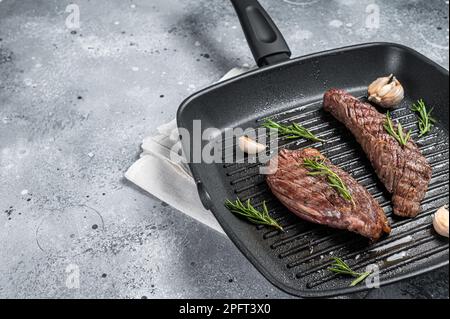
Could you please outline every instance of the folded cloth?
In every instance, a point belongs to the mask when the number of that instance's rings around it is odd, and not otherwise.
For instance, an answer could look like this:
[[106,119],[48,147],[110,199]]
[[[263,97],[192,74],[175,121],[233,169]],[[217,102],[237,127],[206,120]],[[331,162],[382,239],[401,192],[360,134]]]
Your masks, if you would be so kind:
[[[174,151],[175,147],[179,142],[179,136],[176,121],[175,119],[157,128],[159,135],[145,138],[142,144],[142,152],[139,160],[132,165],[125,174],[126,178],[144,190],[158,198],[179,211],[191,217],[213,229],[219,232],[225,233],[211,212],[205,209],[201,203],[197,192],[197,188],[188,166],[180,155]],[[234,68],[218,81],[218,82],[234,77],[247,71],[248,69]]]

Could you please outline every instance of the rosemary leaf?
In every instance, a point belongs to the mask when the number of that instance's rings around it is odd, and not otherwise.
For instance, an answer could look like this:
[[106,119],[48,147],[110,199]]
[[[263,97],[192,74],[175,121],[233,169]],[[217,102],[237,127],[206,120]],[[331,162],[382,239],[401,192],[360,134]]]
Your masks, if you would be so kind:
[[350,286],[352,287],[357,285],[363,281],[370,275],[371,275],[371,272],[369,272],[359,273],[352,270],[349,265],[344,262],[341,258],[335,257],[333,259],[334,261],[328,269],[328,270],[337,274],[339,274],[351,276],[357,278],[351,282]]
[[351,282],[350,286],[353,287],[357,285],[366,279],[371,273],[372,272],[367,272],[360,274],[358,278],[357,278],[353,281]]
[[401,146],[406,146],[411,136],[411,129],[405,136],[405,133],[402,125],[398,121],[397,128],[395,130],[394,125],[389,112],[388,110],[386,117],[386,122],[384,123],[384,127],[387,133],[388,133],[396,139]]
[[288,139],[292,139],[303,138],[308,139],[312,141],[319,142],[323,142],[325,141],[317,137],[310,131],[304,127],[299,124],[295,123],[289,125],[280,124],[270,119],[266,119],[262,126],[268,129],[277,130],[279,135],[287,138]]
[[353,203],[352,195],[340,177],[327,166],[324,159],[316,158],[305,158],[303,164],[309,171],[308,175],[313,176],[326,176],[328,181],[329,185],[335,189],[344,199]]
[[431,114],[433,110],[433,108],[432,108],[428,111],[425,103],[423,99],[421,99],[416,102],[418,103],[413,104],[411,109],[412,111],[417,113],[418,115],[418,124],[420,132],[419,137],[423,136],[431,131],[433,125],[436,121],[435,119],[431,117]]
[[267,225],[278,229],[283,231],[283,229],[270,215],[267,207],[265,201],[263,202],[262,207],[262,211],[259,211],[252,206],[249,199],[245,204],[240,201],[242,200],[238,199],[234,202],[227,200],[225,203],[225,207],[229,209],[233,213],[241,216],[245,218],[249,221],[255,224]]

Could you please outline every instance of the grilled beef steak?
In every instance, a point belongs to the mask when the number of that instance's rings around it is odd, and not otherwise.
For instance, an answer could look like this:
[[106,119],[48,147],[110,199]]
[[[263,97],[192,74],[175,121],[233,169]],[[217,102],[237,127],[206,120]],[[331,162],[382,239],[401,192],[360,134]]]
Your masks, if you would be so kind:
[[389,192],[393,194],[392,200],[394,213],[399,216],[414,217],[420,212],[420,204],[426,193],[432,174],[432,169],[414,142],[410,139],[406,146],[401,146],[394,137],[387,133],[384,127],[386,116],[378,112],[372,105],[363,102],[342,90],[332,89],[325,93],[324,100],[324,109],[329,112],[352,132],[368,157],[378,176]]
[[[269,169],[273,174],[267,176],[267,182],[274,195],[291,211],[300,217],[311,222],[330,226],[334,228],[345,229],[362,235],[374,241],[380,238],[382,234],[390,232],[390,227],[383,210],[366,189],[348,174],[338,167],[333,165],[316,149],[309,148],[295,151],[283,150],[269,162]],[[326,176],[311,176],[309,171],[304,165],[304,159],[316,159],[316,157],[326,161],[323,163],[339,176],[351,194],[353,202],[345,199],[330,185]]]

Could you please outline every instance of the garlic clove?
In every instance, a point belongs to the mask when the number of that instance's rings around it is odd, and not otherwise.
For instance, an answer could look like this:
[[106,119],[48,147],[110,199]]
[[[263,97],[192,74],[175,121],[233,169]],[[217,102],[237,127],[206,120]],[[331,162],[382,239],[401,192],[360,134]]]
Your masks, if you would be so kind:
[[382,98],[388,94],[391,91],[395,88],[395,83],[393,82],[389,84],[387,84],[383,86],[377,91],[377,95],[381,98]]
[[379,90],[384,86],[389,83],[389,79],[392,75],[392,74],[388,77],[381,77],[377,79],[370,85],[368,89],[369,93],[369,96],[375,96],[375,93]]
[[243,136],[239,138],[239,147],[242,152],[252,155],[260,153],[266,150],[266,146],[257,142],[246,136]]
[[403,87],[393,74],[386,77],[382,77],[377,79],[369,86],[368,91],[369,96],[368,99],[372,102],[386,108],[391,108],[396,106],[401,103],[404,98],[404,91]]
[[439,208],[433,217],[433,225],[437,233],[448,238],[449,236],[449,215],[448,206],[444,206],[440,208]]

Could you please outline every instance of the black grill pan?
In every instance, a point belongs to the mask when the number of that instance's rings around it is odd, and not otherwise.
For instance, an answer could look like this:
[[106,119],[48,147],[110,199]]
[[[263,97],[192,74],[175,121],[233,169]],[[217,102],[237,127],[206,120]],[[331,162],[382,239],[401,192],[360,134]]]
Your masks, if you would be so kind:
[[[365,285],[349,288],[349,279],[336,276],[327,271],[331,256],[341,257],[357,270],[362,270],[371,263],[380,267],[380,284],[385,285],[447,265],[449,261],[449,241],[435,234],[431,218],[437,208],[449,202],[449,152],[448,71],[412,49],[397,44],[372,43],[338,49],[289,60],[290,51],[278,30],[256,0],[232,0],[239,16],[249,44],[260,68],[225,82],[217,84],[191,96],[180,106],[177,117],[178,125],[191,133],[191,138],[182,140],[185,151],[192,154],[193,120],[201,120],[202,128],[214,127],[223,132],[227,128],[259,127],[262,119],[269,117],[284,123],[298,122],[309,128],[317,135],[326,139],[326,144],[315,143],[304,140],[279,140],[279,147],[293,149],[309,146],[315,147],[364,185],[383,207],[392,225],[391,235],[374,244],[355,234],[309,223],[288,212],[269,191],[263,176],[258,173],[259,165],[246,162],[227,164],[190,163],[190,167],[198,186],[200,198],[207,209],[212,211],[227,234],[242,252],[267,279],[286,292],[300,297],[319,297],[332,296],[366,290]],[[325,91],[331,87],[341,88],[364,99],[368,85],[376,78],[391,73],[396,74],[406,89],[406,96],[401,106],[391,113],[393,117],[400,120],[405,127],[413,129],[413,137],[433,168],[433,177],[419,216],[413,219],[404,219],[392,215],[390,196],[377,178],[363,151],[346,128],[322,110],[322,98]],[[284,227],[284,233],[250,224],[230,213],[224,206],[225,199],[250,199],[258,206],[266,199],[271,213]],[[419,139],[415,116],[409,109],[411,104],[422,97],[428,104],[434,106],[434,115],[439,120],[431,134]]]

